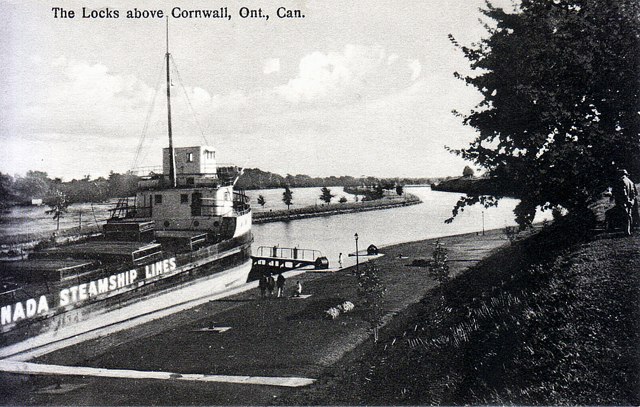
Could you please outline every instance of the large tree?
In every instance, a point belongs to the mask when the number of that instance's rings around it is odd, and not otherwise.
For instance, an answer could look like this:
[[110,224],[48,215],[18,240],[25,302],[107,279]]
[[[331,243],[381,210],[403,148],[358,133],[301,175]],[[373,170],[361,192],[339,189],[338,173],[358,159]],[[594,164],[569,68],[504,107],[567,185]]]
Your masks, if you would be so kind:
[[[537,207],[550,208],[560,205],[574,214],[588,214],[587,207],[609,184],[616,168],[627,168],[637,180],[640,175],[640,96],[640,2],[632,0],[523,0],[512,13],[488,4],[482,12],[495,23],[487,25],[488,37],[470,46],[462,46],[451,36],[452,41],[462,49],[474,73],[467,75],[456,74],[483,95],[483,101],[467,115],[461,115],[465,124],[478,130],[477,136],[468,147],[454,152],[484,168],[501,184],[516,190],[521,200],[515,211],[518,223],[524,227],[532,221]],[[494,203],[495,199],[484,197],[470,197],[460,201],[454,210],[454,216],[462,206],[480,201],[487,205]]]

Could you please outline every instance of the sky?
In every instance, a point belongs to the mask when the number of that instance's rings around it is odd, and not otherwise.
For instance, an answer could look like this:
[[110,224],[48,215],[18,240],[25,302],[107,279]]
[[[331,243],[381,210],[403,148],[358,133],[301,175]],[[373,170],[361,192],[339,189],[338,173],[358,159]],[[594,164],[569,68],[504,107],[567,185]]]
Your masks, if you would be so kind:
[[[166,102],[164,67],[166,22],[159,18],[126,19],[127,10],[160,10],[169,15],[169,43],[172,60],[172,106],[174,143],[177,147],[208,144],[216,148],[219,161],[283,174],[338,175],[393,177],[429,177],[461,174],[468,163],[446,151],[444,147],[463,148],[476,134],[450,111],[468,112],[481,100],[478,93],[453,76],[454,71],[468,72],[468,63],[447,38],[450,33],[462,44],[474,43],[487,34],[480,21],[484,0],[365,0],[198,1],[92,0],[58,2],[76,18],[55,18],[51,1],[0,0],[0,50],[3,56],[0,66],[0,172],[15,175],[34,169],[68,180],[88,175],[96,177],[140,167],[160,165],[162,147],[167,147]],[[170,14],[176,6],[183,10],[218,10],[225,6],[232,19],[175,18]],[[118,11],[119,18],[82,18],[84,11]],[[240,18],[242,6],[259,9],[270,18]],[[304,18],[278,18],[277,9],[300,10]],[[509,6],[511,1],[492,2]]]

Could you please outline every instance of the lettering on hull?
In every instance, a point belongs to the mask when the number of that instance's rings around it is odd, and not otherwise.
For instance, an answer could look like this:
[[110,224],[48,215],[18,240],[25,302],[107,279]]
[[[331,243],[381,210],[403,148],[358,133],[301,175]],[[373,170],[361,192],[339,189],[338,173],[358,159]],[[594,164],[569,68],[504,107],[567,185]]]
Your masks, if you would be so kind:
[[[142,273],[142,269],[133,269],[95,280],[61,289],[58,294],[57,307],[64,307],[95,298],[103,294],[131,286],[137,282]],[[0,307],[0,325],[6,325],[33,318],[46,313],[50,310],[49,300],[46,295],[41,295],[38,299],[33,298]],[[176,258],[173,257],[145,266],[144,271],[144,280],[174,271],[177,267]]]

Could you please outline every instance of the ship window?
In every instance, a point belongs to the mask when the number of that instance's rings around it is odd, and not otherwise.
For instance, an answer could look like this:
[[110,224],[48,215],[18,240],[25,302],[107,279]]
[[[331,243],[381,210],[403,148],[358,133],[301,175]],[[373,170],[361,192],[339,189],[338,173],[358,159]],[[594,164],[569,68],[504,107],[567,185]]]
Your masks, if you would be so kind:
[[193,177],[189,177],[187,178],[186,179],[186,184],[189,185],[194,185],[194,179]]
[[181,194],[181,204],[184,204],[189,202],[189,195],[187,194]]
[[192,152],[188,152],[187,154],[186,152],[186,161],[189,162],[193,162],[193,154]]
[[155,203],[158,204],[162,204],[162,198],[163,198],[161,194],[156,194],[155,197]]
[[200,222],[196,220],[196,221],[193,222],[193,224],[196,228],[197,227],[201,224],[198,223]]
[[214,159],[215,157],[215,152],[211,151],[205,151],[205,156],[207,160]]
[[170,223],[169,221],[165,221],[164,224],[165,227],[167,227],[171,224]]

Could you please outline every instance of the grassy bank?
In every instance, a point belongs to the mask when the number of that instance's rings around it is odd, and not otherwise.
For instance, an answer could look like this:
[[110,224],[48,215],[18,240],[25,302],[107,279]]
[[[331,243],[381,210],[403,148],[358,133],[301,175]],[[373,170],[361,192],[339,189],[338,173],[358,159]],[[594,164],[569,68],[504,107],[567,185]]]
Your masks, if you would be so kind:
[[[335,272],[311,272],[289,279],[288,286],[290,291],[297,280],[303,281],[304,293],[312,295],[305,299],[261,299],[257,289],[221,300],[212,301],[196,308],[54,352],[37,359],[38,363],[66,364],[107,368],[211,374],[320,377],[333,366],[342,365],[345,356],[362,346],[367,347],[371,342],[371,330],[357,292],[358,284],[350,268]],[[42,376],[27,380],[23,376],[0,375],[0,399],[11,405],[36,404],[73,405],[77,404],[162,405],[269,405],[288,395],[293,389],[231,384],[194,383],[78,377],[61,378]],[[434,247],[432,239],[382,248],[385,256],[376,260],[381,280],[388,290],[381,304],[386,323],[391,324],[434,288],[434,283],[424,268],[410,266],[415,258],[429,258]],[[452,272],[457,275],[498,247],[509,243],[501,232],[495,231],[482,236],[471,234],[447,237],[442,240],[450,250]],[[349,300],[356,305],[355,310],[334,320],[325,319],[325,310]],[[223,335],[201,334],[192,330],[209,325],[212,321],[233,328]],[[83,386],[81,391],[57,394],[39,392],[59,381],[69,386]]]
[[291,220],[323,216],[328,216],[346,213],[360,212],[385,209],[413,205],[421,203],[420,199],[414,195],[410,194],[406,194],[402,196],[386,196],[381,199],[369,201],[330,204],[319,206],[309,206],[288,210],[280,210],[265,212],[255,212],[253,215],[253,222],[257,224],[269,222]]
[[[287,389],[264,386],[246,387],[230,384],[205,384],[74,377],[63,379],[68,386],[83,386],[82,391],[57,395],[38,392],[61,379],[41,377],[30,380],[4,375],[0,379],[0,398],[9,404],[114,404],[297,405],[504,404],[639,404],[639,299],[640,239],[603,235],[584,241],[582,231],[550,227],[510,245],[502,231],[446,237],[441,239],[448,251],[453,279],[440,290],[425,268],[414,266],[414,260],[431,258],[434,240],[407,243],[383,248],[384,257],[376,260],[380,279],[388,291],[381,303],[385,324],[375,345],[350,268],[334,273],[309,273],[299,276],[309,299],[260,300],[258,291],[251,291],[117,333],[48,354],[36,362],[122,369],[153,370],[187,373],[317,377],[317,383],[304,389]],[[356,303],[355,311],[331,320],[324,318],[325,310],[346,300]],[[192,332],[214,321],[234,328],[224,335],[212,336]]]
[[640,296],[640,237],[624,238],[613,235],[602,235],[593,240],[583,241],[581,232],[565,226],[551,228],[496,253],[444,286],[444,301],[437,295],[429,295],[386,328],[379,344],[358,349],[324,376],[317,385],[292,395],[284,402],[291,404],[521,404],[527,405],[594,404],[637,405],[640,401],[640,309],[638,303]]
[[500,196],[517,197],[518,193],[512,185],[507,185],[499,180],[492,178],[466,177],[461,177],[443,181],[439,183],[431,185],[432,190],[437,191],[463,193],[471,195],[487,195]]

